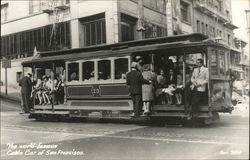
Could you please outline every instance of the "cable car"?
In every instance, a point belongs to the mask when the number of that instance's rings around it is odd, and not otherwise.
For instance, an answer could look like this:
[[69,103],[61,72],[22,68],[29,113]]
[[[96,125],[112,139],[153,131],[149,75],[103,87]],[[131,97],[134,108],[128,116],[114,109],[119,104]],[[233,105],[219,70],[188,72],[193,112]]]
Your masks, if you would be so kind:
[[[198,33],[193,33],[159,38],[138,40],[113,44],[65,50],[42,52],[31,60],[22,63],[23,67],[31,67],[35,76],[34,80],[46,74],[51,76],[53,82],[56,74],[61,74],[64,80],[64,97],[61,104],[54,104],[55,100],[55,94],[51,94],[51,105],[40,105],[34,102],[33,110],[30,114],[30,118],[40,119],[41,117],[61,115],[68,117],[95,118],[106,119],[104,118],[133,119],[130,115],[133,111],[133,105],[126,82],[126,74],[131,70],[130,66],[132,61],[134,61],[136,56],[141,56],[144,64],[150,64],[152,72],[159,76],[161,70],[167,73],[172,66],[179,71],[178,74],[182,74],[183,91],[181,104],[176,105],[176,101],[173,94],[173,103],[170,104],[165,98],[159,100],[159,96],[155,95],[155,99],[151,108],[151,113],[145,117],[150,119],[175,118],[187,120],[191,112],[190,99],[190,95],[187,91],[188,89],[187,82],[189,79],[187,75],[192,75],[192,71],[196,66],[197,59],[203,59],[206,66],[209,72],[209,79],[207,84],[203,102],[199,109],[199,116],[195,118],[209,123],[219,118],[219,112],[227,113],[231,113],[233,109],[231,101],[231,93],[229,71],[229,60],[230,48],[211,40],[205,35]],[[161,89],[156,86],[155,91]]]

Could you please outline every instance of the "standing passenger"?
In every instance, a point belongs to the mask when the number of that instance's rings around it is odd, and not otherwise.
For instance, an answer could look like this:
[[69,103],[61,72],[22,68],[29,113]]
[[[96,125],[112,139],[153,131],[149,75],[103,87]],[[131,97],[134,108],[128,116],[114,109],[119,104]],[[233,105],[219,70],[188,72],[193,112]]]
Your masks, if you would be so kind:
[[143,71],[143,66],[142,68],[143,64],[143,60],[141,56],[136,56],[137,70],[141,72]]
[[31,79],[32,75],[33,74],[29,73],[27,75],[20,80],[19,85],[20,87],[21,85],[21,92],[23,105],[23,109],[25,113],[29,113],[30,111],[30,100],[32,89],[32,83]]
[[129,85],[129,91],[133,102],[134,112],[131,116],[139,116],[142,108],[142,84],[148,84],[151,82],[149,81],[144,79],[141,73],[141,72],[138,71],[136,67],[137,67],[137,63],[136,62],[132,62],[131,66],[131,70],[127,75],[127,85]]
[[[143,113],[144,115],[149,113],[154,99],[154,87],[152,83],[150,84],[143,84],[142,87],[142,94],[144,113]],[[147,64],[143,66],[143,70],[145,71],[142,72],[143,78],[149,81],[156,82],[156,79],[155,74],[153,74],[150,70],[150,66],[151,65]]]
[[198,59],[197,62],[198,67],[194,69],[191,79],[192,85],[191,84],[192,94],[192,115],[193,117],[197,117],[199,113],[199,107],[201,104],[201,102],[203,99],[204,94],[206,90],[206,84],[208,83],[209,75],[208,68],[204,67],[203,64],[204,63],[203,59]]

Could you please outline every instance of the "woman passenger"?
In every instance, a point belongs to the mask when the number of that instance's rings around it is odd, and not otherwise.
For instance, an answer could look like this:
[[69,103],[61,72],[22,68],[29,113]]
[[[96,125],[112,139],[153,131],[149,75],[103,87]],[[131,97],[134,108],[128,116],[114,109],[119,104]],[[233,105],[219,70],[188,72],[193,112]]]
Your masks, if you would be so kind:
[[157,75],[157,88],[156,92],[157,104],[166,104],[166,100],[165,93],[164,94],[162,90],[167,87],[166,82],[166,78],[164,72],[164,70],[162,69],[160,69],[160,73],[161,74]]
[[36,85],[34,87],[35,99],[38,99],[38,104],[41,105],[43,100],[42,95],[42,82],[41,78],[37,78]]
[[151,84],[143,84],[142,87],[142,91],[143,107],[144,112],[143,114],[145,115],[149,113],[150,112],[150,108],[153,102],[154,98],[154,88],[153,84],[156,80],[155,74],[153,74],[150,70],[150,66],[151,65],[147,64],[143,66],[143,70],[142,74],[144,78],[144,79],[154,82]]
[[167,87],[169,88],[165,89],[165,90],[168,103],[168,104],[172,105],[173,103],[173,95],[172,91],[174,91],[176,86],[176,75],[174,75],[174,70],[172,68],[168,70],[170,71],[169,72],[166,79],[167,79]]
[[180,74],[177,75],[177,79],[176,90],[174,91],[176,100],[176,104],[177,106],[182,104],[183,102],[183,93],[184,89],[183,82],[183,70],[180,70]]

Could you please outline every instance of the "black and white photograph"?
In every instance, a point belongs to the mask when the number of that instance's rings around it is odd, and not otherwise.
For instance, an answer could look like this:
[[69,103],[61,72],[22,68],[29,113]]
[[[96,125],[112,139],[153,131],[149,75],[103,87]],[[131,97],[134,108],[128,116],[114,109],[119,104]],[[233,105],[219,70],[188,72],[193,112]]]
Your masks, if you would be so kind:
[[198,160],[202,159],[213,160],[249,160],[249,113],[250,51],[249,47],[250,39],[250,0],[1,0],[1,46],[0,63],[1,69],[0,84],[1,150],[0,160],[139,160]]

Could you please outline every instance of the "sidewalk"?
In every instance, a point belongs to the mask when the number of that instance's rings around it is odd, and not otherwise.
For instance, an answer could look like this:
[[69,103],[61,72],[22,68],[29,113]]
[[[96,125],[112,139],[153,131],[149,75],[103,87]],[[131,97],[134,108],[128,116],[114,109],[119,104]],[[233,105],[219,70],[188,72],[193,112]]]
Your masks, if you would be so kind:
[[3,98],[7,99],[20,103],[21,101],[20,90],[18,89],[11,88],[9,87],[7,91],[8,91],[6,96],[5,91],[5,86],[1,86],[1,90],[0,95],[1,99]]

